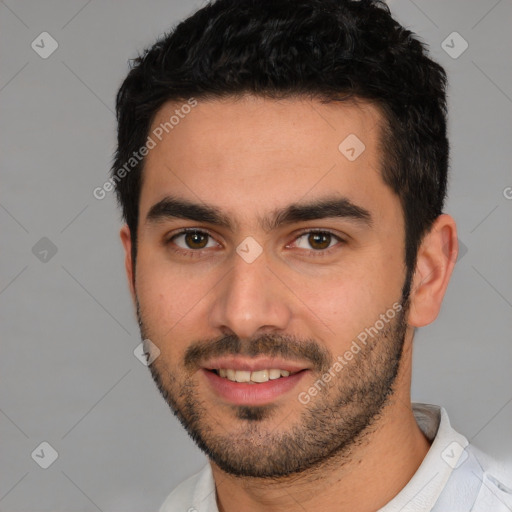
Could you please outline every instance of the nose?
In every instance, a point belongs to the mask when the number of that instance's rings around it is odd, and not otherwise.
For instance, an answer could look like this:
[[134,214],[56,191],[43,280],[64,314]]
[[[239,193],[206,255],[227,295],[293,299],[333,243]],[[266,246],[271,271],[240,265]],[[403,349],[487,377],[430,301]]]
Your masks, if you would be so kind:
[[287,297],[286,288],[270,269],[264,252],[255,261],[248,263],[237,254],[233,255],[232,268],[216,288],[216,292],[213,297],[213,305],[210,311],[210,324],[217,330],[226,334],[235,334],[242,339],[250,339],[255,336],[285,330],[290,323],[292,302],[290,297]]

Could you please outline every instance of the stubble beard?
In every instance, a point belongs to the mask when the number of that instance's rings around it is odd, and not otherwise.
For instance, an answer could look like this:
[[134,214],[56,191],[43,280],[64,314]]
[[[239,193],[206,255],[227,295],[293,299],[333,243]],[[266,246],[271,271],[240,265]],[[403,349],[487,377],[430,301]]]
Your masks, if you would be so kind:
[[[212,406],[201,398],[197,382],[183,371],[172,372],[159,357],[149,366],[153,380],[165,400],[188,433],[202,451],[223,471],[234,476],[273,479],[315,470],[334,461],[349,459],[353,448],[363,443],[366,436],[371,433],[390,397],[398,374],[407,330],[408,288],[405,284],[401,311],[366,343],[350,362],[337,373],[328,386],[320,389],[307,405],[301,405],[302,411],[289,427],[281,430],[280,423],[290,423],[290,417],[285,417],[276,423],[279,411],[275,404],[259,406],[234,406],[229,407],[230,416],[226,422],[216,418]],[[274,336],[257,338],[248,350],[235,336],[215,341],[218,352],[223,354],[246,353],[256,354],[260,346],[265,350],[259,353],[270,356],[271,342],[280,347],[287,347],[288,339]],[[317,382],[337,359],[316,343],[318,351],[318,369],[312,382]],[[137,311],[142,338],[146,340],[149,330],[144,322],[137,301]],[[295,349],[299,354],[302,349],[299,343]],[[297,394],[305,389],[297,389]]]

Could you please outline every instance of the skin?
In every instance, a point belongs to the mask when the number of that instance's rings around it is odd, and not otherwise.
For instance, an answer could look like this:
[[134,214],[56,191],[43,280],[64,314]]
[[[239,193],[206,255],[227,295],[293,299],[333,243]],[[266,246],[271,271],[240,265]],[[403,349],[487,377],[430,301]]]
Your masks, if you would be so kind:
[[[185,351],[194,342],[235,335],[245,342],[269,333],[312,340],[333,357],[343,354],[356,336],[399,300],[406,275],[404,219],[399,199],[381,178],[378,141],[382,119],[379,109],[367,103],[322,104],[314,100],[297,99],[273,100],[246,96],[236,99],[202,101],[146,156],[139,210],[137,262],[134,280],[130,231],[126,225],[121,229],[127,275],[134,301],[138,302],[145,333],[161,351],[151,368],[161,376],[164,390],[175,396],[187,381],[192,385],[206,423],[213,434],[258,445],[257,436],[243,438],[251,421],[239,417],[232,406],[213,393],[199,370],[187,371],[184,364]],[[373,424],[345,451],[307,471],[273,479],[233,476],[211,461],[220,511],[296,511],[298,502],[306,510],[371,512],[385,505],[408,483],[430,447],[412,415],[410,396],[413,328],[427,325],[436,319],[455,263],[458,248],[455,223],[451,216],[442,214],[422,241],[413,278],[402,359],[391,394]],[[295,223],[269,230],[258,219],[291,204],[333,196],[344,197],[371,212],[373,221],[370,227],[349,219],[329,217]],[[145,218],[153,205],[167,196],[215,206],[235,222],[234,231],[219,226],[176,218],[149,222]],[[297,400],[297,392],[306,390],[320,377],[312,371],[303,378],[299,388],[279,399],[279,406],[254,426],[253,434],[284,433],[299,424],[306,407]],[[166,245],[162,242],[185,226],[206,230],[213,236],[207,248],[195,252],[181,239]],[[304,228],[326,230],[347,240],[344,244],[333,238],[330,248],[322,255],[307,244],[307,235],[298,238]],[[349,134],[356,134],[367,147],[352,163],[337,148]],[[236,247],[250,235],[262,247],[262,254],[250,265],[236,253]],[[348,370],[317,400],[326,400],[353,375]],[[157,114],[153,126],[166,121],[179,105],[169,102]]]

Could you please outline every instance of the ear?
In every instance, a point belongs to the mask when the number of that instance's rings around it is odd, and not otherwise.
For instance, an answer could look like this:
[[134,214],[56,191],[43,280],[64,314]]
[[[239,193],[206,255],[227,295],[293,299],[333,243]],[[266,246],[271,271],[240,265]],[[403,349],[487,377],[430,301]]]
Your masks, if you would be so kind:
[[135,303],[135,297],[134,280],[132,260],[132,242],[131,233],[128,225],[124,225],[120,231],[120,237],[124,248],[125,254],[125,268],[129,284],[131,295]]
[[458,243],[455,220],[449,215],[443,214],[437,218],[429,232],[425,236],[418,250],[417,261],[411,289],[410,299],[411,303],[408,320],[409,325],[416,327],[421,327],[429,324],[437,318],[446,289],[456,262],[458,251]]

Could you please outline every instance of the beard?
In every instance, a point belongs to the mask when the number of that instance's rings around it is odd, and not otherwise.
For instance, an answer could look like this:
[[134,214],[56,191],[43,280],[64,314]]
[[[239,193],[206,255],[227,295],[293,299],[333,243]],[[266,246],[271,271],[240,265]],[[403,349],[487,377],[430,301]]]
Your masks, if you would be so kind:
[[[155,384],[175,415],[198,446],[222,471],[238,477],[278,478],[315,470],[332,462],[348,459],[353,448],[362,444],[375,425],[393,392],[393,386],[399,372],[407,328],[408,301],[411,280],[409,274],[402,290],[401,308],[391,320],[365,343],[348,363],[304,405],[298,400],[300,410],[292,425],[283,430],[274,419],[280,412],[276,404],[253,406],[230,405],[230,418],[222,426],[211,410],[214,406],[201,398],[199,387],[192,377],[204,361],[214,356],[234,355],[278,357],[305,360],[313,363],[311,373],[316,384],[330,370],[338,359],[314,340],[306,340],[284,335],[264,335],[249,341],[243,341],[235,335],[213,340],[201,340],[190,344],[185,353],[181,369],[170,370],[160,356],[149,367]],[[142,338],[147,340],[149,332],[137,300],[137,312]],[[150,339],[158,345],[165,340]],[[291,413],[280,422],[290,419]]]

